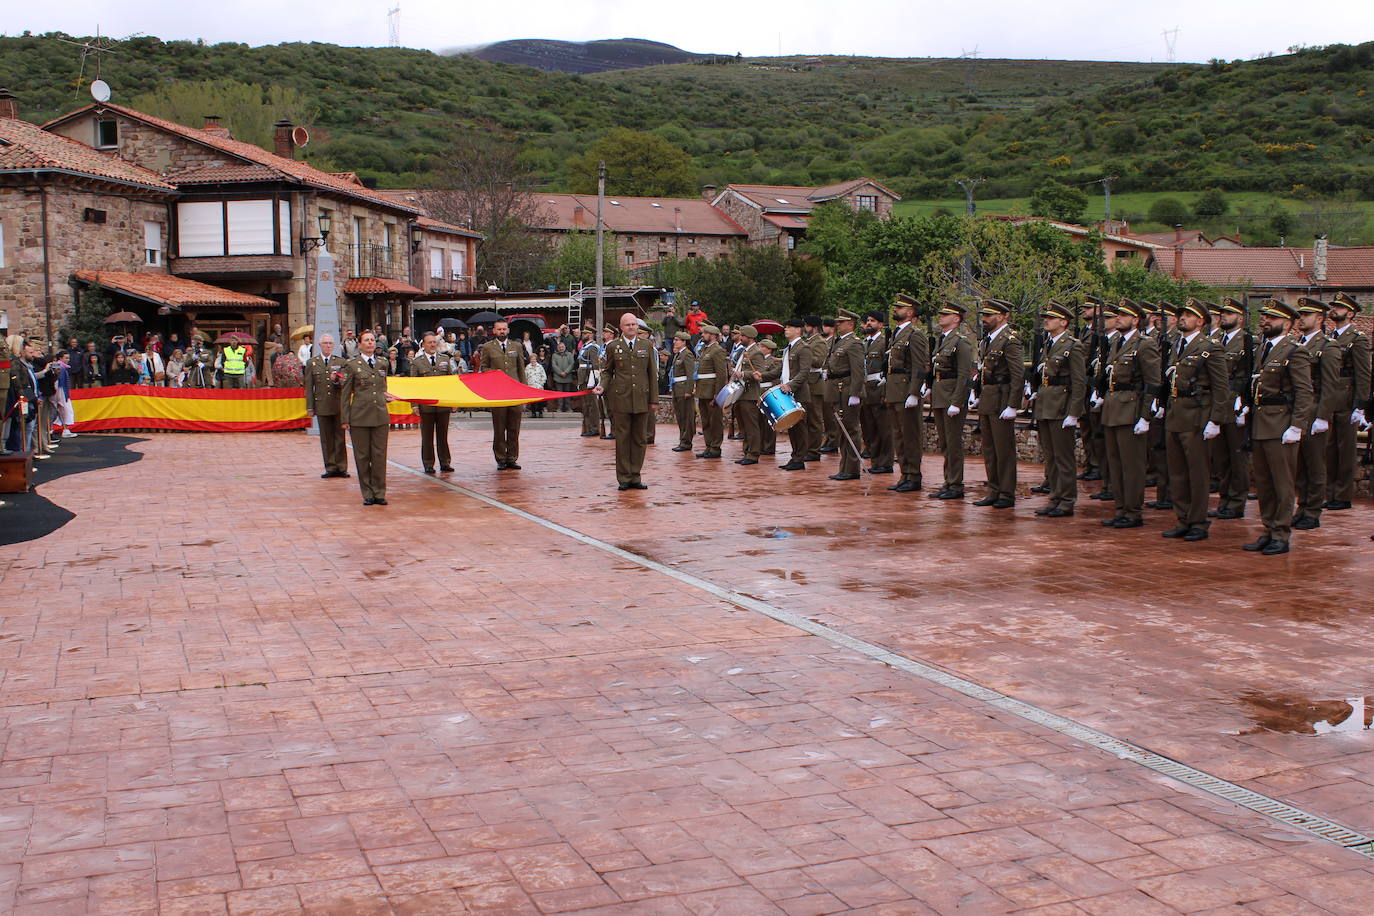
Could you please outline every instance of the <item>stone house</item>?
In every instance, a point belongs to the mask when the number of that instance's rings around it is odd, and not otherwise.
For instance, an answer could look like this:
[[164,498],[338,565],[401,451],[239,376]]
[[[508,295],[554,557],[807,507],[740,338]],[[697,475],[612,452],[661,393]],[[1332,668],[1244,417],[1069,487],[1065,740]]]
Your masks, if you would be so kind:
[[891,217],[893,204],[902,198],[877,182],[866,177],[824,187],[796,187],[731,184],[719,191],[713,186],[703,187],[703,197],[745,230],[749,245],[776,245],[791,251],[804,238],[811,211],[825,202],[842,201],[856,210],[867,210],[884,219]]

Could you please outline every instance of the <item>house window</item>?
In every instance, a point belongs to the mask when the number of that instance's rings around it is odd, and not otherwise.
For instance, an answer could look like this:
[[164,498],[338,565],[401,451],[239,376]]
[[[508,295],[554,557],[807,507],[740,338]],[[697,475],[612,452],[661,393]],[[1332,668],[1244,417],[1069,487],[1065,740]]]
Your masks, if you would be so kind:
[[857,195],[857,209],[863,211],[876,212],[878,199],[876,195]]
[[4,242],[4,224],[0,222],[0,268],[4,268],[6,265],[6,256]]
[[97,120],[95,124],[96,140],[95,147],[104,149],[118,147],[118,122],[114,120]]
[[697,253],[694,251],[689,251],[686,256],[687,258],[691,259],[697,257]]
[[1136,252],[1132,250],[1119,250],[1115,251],[1115,258],[1135,258]]
[[145,266],[160,266],[163,262],[162,224],[146,220],[143,224],[145,249]]
[[668,256],[668,252],[665,250],[661,250],[657,253],[659,258],[665,258]]
[[796,246],[796,236],[788,233],[786,246],[788,250],[794,250]]
[[695,244],[695,236],[687,236],[684,241],[688,244]]
[[667,240],[666,236],[660,236],[659,239],[660,244],[664,244]]
[[389,253],[394,247],[395,225],[391,223],[384,223],[384,247]]
[[444,268],[443,250],[435,248],[430,250],[430,278],[441,278],[445,277]]
[[625,264],[629,265],[634,263],[634,251],[624,251]]
[[289,201],[247,200],[183,202],[177,204],[177,254],[182,257],[207,257],[231,255],[291,254],[290,230],[291,218]]
[[449,252],[452,274],[452,279],[457,280],[463,279],[465,275],[465,256],[466,252],[461,250],[455,250]]
[[366,226],[364,218],[354,216],[352,220],[352,252],[353,272],[354,276],[363,276],[364,257],[363,249]]

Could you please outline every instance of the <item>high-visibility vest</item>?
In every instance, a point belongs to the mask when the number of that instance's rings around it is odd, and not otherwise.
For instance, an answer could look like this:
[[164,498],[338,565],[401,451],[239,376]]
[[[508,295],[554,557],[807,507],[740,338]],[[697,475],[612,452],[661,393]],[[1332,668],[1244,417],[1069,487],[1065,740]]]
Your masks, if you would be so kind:
[[245,358],[246,350],[243,346],[230,346],[225,347],[222,369],[225,374],[232,375],[243,375],[246,371],[246,363]]

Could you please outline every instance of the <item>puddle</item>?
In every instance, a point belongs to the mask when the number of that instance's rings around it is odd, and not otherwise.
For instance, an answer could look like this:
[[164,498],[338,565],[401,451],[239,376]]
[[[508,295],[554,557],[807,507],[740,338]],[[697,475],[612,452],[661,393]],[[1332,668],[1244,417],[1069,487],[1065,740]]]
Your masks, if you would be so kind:
[[[748,529],[744,532],[751,536],[768,539],[786,539],[798,536],[823,536],[832,537],[839,533],[840,526],[832,525],[796,525],[794,526],[770,526]],[[858,533],[864,533],[867,529],[861,526]]]
[[1374,697],[1361,696],[1343,699],[1317,700],[1285,695],[1269,696],[1251,693],[1239,698],[1257,726],[1241,733],[1254,734],[1265,731],[1316,736],[1335,733],[1356,733],[1371,729],[1374,719]]

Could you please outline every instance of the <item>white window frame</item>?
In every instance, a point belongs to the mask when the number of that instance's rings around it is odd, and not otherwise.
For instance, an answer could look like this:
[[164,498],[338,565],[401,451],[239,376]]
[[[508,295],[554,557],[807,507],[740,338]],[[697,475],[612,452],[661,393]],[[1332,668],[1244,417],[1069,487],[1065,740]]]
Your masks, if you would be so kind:
[[878,209],[878,195],[857,195],[856,206],[856,210],[872,212],[876,213]]
[[164,250],[162,236],[163,224],[153,221],[143,221],[145,266],[162,266],[164,261]]
[[442,279],[445,277],[444,268],[444,250],[436,247],[430,249],[430,279]]

